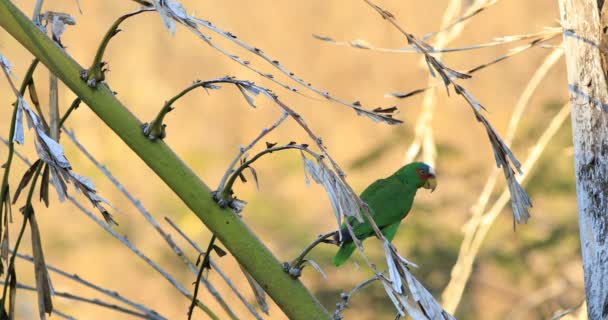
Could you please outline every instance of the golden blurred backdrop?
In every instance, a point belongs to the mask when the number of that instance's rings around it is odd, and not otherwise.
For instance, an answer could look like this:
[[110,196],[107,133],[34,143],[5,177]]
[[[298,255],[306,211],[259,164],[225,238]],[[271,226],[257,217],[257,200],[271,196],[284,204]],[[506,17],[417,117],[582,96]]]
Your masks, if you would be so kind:
[[[401,167],[405,152],[413,140],[416,119],[421,110],[421,95],[402,100],[383,97],[388,92],[413,90],[427,85],[428,71],[418,55],[376,52],[329,44],[313,38],[314,33],[342,40],[363,39],[379,47],[398,48],[406,45],[405,38],[362,1],[335,0],[331,1],[205,1],[185,0],[181,2],[193,15],[210,21],[277,60],[306,81],[346,101],[361,101],[364,106],[399,106],[401,126],[379,124],[358,116],[350,109],[302,89],[302,95],[293,94],[233,62],[180,26],[174,36],[165,30],[158,13],[146,13],[127,20],[109,46],[104,60],[109,62],[108,83],[120,99],[141,121],[151,121],[165,101],[194,81],[232,75],[270,88],[304,117],[348,175],[348,180],[356,191]],[[544,152],[526,187],[534,204],[531,221],[513,231],[510,207],[504,209],[482,246],[456,314],[457,319],[547,319],[558,310],[576,306],[584,297],[579,247],[569,119]],[[410,214],[394,241],[401,254],[421,267],[413,272],[438,299],[449,280],[463,236],[462,229],[495,163],[485,132],[463,100],[452,92],[450,97],[438,86],[436,111],[432,122],[437,148],[438,189],[432,194],[420,191]],[[59,203],[53,196],[50,209],[36,205],[47,263],[116,291],[154,309],[170,319],[185,319],[188,302],[163,278],[69,203]],[[220,90],[194,91],[177,102],[176,109],[167,116],[167,142],[208,185],[215,186],[241,145],[246,145],[262,129],[277,120],[280,110],[262,97],[256,98],[257,109],[250,107],[234,87],[226,85]],[[289,260],[318,235],[337,228],[328,198],[317,184],[306,187],[300,155],[293,151],[272,154],[255,165],[260,181],[260,191],[251,183],[237,185],[236,194],[249,202],[243,214],[246,222],[280,260]],[[168,231],[164,218],[168,216],[204,248],[211,234],[185,206],[84,104],[71,117],[65,127],[73,129],[82,144],[130,190]],[[64,137],[61,142],[76,172],[92,179],[102,196],[119,209],[117,230],[190,289],[195,278],[122,194]],[[460,82],[487,108],[487,117],[502,136],[505,132],[512,110],[527,82],[552,49],[536,47],[477,73],[472,79]],[[557,0],[515,1],[501,1],[474,18],[450,47],[482,43],[499,36],[532,33],[558,24]],[[121,15],[138,7],[131,1],[80,1],[81,15],[75,1],[46,1],[43,9],[72,13],[77,23],[67,29],[62,41],[71,57],[88,67],[107,28]],[[557,110],[568,100],[564,61],[557,62],[531,100],[513,144],[513,150],[522,162]],[[332,312],[342,290],[348,290],[372,275],[358,257],[338,270],[330,264],[334,246],[321,246],[311,256],[327,272],[328,280],[306,267],[302,280]],[[384,0],[377,3],[394,14],[407,31],[419,36],[438,29],[448,0],[410,1]],[[393,319],[396,312],[379,284],[357,293],[345,315],[346,319]],[[521,43],[445,54],[441,60],[456,70],[467,70],[505,53]],[[55,297],[56,308],[79,319],[131,319],[113,311]],[[12,64],[18,82],[33,57],[3,30],[0,34],[0,51]],[[216,43],[289,84],[297,86],[260,59],[225,40],[210,34]],[[266,139],[272,142],[310,142],[294,121],[288,121]],[[0,134],[6,138],[13,97],[5,80],[0,81]],[[253,298],[232,256],[215,260],[253,302]],[[18,305],[20,319],[36,319],[36,295],[19,290]],[[212,271],[209,278],[243,320],[252,317]],[[53,273],[54,289],[93,297],[97,294]],[[41,67],[34,76],[44,106],[48,96],[48,72]],[[385,264],[382,248],[376,240],[367,240],[367,252],[374,263]],[[17,266],[20,283],[33,284],[32,266],[21,260]],[[25,145],[17,148],[31,160],[36,158],[30,132]],[[223,312],[205,289],[199,297],[225,319]],[[61,85],[60,106],[65,110],[75,95]],[[17,161],[10,184],[16,185],[27,166]],[[197,255],[177,234],[171,233],[192,260]],[[34,0],[14,2],[26,13],[32,13]],[[282,311],[272,304],[269,319],[283,319]],[[16,212],[10,235],[15,235],[21,219]],[[0,147],[0,159],[4,159],[8,149]],[[495,196],[504,186],[502,175]],[[194,318],[205,318],[198,310]]]

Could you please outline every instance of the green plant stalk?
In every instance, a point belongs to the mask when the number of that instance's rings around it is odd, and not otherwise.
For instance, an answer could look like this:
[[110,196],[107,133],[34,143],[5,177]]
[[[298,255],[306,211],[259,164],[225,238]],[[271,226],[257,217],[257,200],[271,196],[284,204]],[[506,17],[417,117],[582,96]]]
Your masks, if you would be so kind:
[[241,164],[238,168],[234,170],[224,186],[222,186],[222,190],[218,190],[220,199],[229,201],[233,198],[231,196],[233,192],[233,186],[236,180],[236,178],[240,176],[244,170],[261,157],[266,154],[272,153],[278,151],[290,149],[295,149],[302,150],[302,145],[286,145],[276,147],[268,148],[260,152],[250,159]]
[[166,115],[175,108],[172,105],[179,99],[189,92],[193,90],[198,87],[203,87],[209,83],[201,82],[199,81],[189,86],[173,97],[165,103],[154,120],[150,123],[148,127],[147,132],[143,132],[149,137],[157,137],[164,138],[165,134],[164,124],[163,122]]
[[81,66],[68,56],[45,35],[40,32],[19,9],[8,0],[0,0],[0,25],[53,72],[75,93],[171,188],[224,245],[267,292],[290,319],[330,319],[330,314],[301,283],[284,272],[279,262],[247,226],[231,211],[219,208],[210,195],[210,190],[163,141],[150,141],[142,134],[140,121],[133,116],[115,97],[109,89],[102,85],[97,88],[89,88],[80,78]]
[[129,17],[137,15],[141,13],[146,12],[152,11],[152,9],[142,9],[137,11],[126,14],[118,18],[114,23],[109,29],[102,40],[101,44],[98,48],[91,67],[87,71],[86,78],[87,82],[93,80],[95,83],[103,81],[105,79],[102,60],[106,49],[109,44],[110,40],[120,31],[118,28],[121,23]]

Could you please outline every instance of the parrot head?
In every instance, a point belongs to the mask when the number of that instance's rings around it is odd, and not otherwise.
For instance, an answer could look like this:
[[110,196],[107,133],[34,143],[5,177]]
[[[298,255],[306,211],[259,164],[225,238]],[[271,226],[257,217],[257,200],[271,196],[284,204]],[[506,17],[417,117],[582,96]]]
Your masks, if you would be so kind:
[[397,174],[404,182],[408,183],[414,183],[418,188],[423,187],[421,188],[430,189],[432,193],[437,185],[436,176],[434,171],[432,167],[427,164],[420,162],[415,162],[407,165],[398,170]]

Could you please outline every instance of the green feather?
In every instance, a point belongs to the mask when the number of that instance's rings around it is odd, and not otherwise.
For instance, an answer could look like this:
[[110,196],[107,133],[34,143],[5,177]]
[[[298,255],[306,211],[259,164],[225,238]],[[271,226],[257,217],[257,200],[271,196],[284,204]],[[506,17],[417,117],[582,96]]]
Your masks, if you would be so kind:
[[337,267],[341,265],[351,256],[354,251],[356,247],[355,243],[351,241],[352,242],[345,243],[342,245],[333,259],[333,264]]
[[[364,190],[361,194],[361,199],[369,206],[371,214],[376,224],[388,240],[392,241],[396,233],[401,220],[405,218],[409,212],[412,205],[418,188],[423,187],[425,182],[416,171],[424,167],[429,168],[426,164],[420,163],[411,163],[399,169],[392,175],[384,179],[377,180]],[[341,229],[344,240],[333,261],[336,266],[342,265],[352,254],[356,247],[344,223],[341,227]],[[354,233],[358,240],[362,240],[373,235],[374,233],[370,223],[364,215],[364,222],[360,222],[353,217],[348,217],[347,221],[351,224]]]

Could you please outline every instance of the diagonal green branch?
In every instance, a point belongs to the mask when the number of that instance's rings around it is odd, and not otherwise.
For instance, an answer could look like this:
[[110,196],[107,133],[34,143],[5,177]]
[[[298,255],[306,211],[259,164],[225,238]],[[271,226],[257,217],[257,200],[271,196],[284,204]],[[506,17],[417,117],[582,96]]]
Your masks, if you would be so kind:
[[170,187],[225,246],[267,292],[290,319],[330,319],[329,313],[303,285],[300,281],[291,278],[282,268],[279,262],[254,234],[233,212],[219,208],[210,196],[210,190],[163,141],[149,141],[141,132],[141,122],[125,108],[105,86],[90,88],[80,78],[80,73],[84,69],[30,22],[28,18],[8,0],[0,0],[0,25],[44,64],[76,94]]

